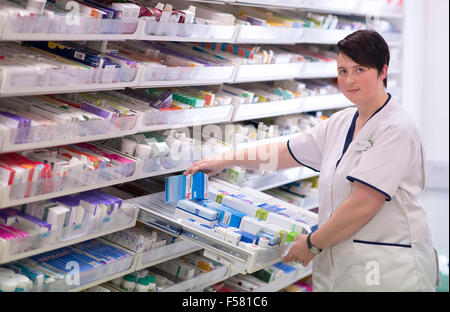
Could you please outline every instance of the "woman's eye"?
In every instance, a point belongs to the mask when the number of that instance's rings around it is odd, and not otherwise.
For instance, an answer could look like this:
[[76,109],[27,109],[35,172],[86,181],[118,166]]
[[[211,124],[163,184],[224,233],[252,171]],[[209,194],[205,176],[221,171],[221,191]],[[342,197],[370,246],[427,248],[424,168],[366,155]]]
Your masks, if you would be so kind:
[[357,68],[357,72],[359,72],[359,73],[364,71],[364,69],[362,68]]
[[346,73],[346,70],[340,70],[339,73],[340,74],[342,75]]

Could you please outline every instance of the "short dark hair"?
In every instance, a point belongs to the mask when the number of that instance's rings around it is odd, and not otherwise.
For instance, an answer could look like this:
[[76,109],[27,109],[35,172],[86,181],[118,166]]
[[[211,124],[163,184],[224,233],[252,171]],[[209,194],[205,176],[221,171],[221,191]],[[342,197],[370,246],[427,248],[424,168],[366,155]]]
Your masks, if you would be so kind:
[[[354,61],[354,62],[366,67],[378,69],[377,70],[380,75],[384,65],[389,65],[390,55],[389,48],[385,40],[378,32],[371,30],[359,30],[349,35],[337,43],[338,53],[342,53]],[[383,82],[385,87],[387,87],[387,76]]]

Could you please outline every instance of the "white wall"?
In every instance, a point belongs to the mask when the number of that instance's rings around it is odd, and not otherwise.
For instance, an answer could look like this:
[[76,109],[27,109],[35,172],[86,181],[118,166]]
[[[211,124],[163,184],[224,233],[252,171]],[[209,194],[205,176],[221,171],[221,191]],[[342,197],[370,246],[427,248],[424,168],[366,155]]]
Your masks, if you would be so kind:
[[414,120],[423,137],[423,104],[425,99],[424,88],[423,89],[425,70],[425,51],[424,47],[425,43],[426,23],[426,0],[405,0],[403,11],[404,20],[403,29],[403,48],[402,53],[403,57],[402,70],[402,104],[406,109]]
[[403,49],[402,102],[415,121],[421,133],[425,148],[428,162],[427,166],[428,172],[428,187],[448,189],[449,139],[449,37],[449,0],[404,0]]
[[427,1],[427,27],[425,45],[425,53],[426,57],[425,66],[425,95],[426,97],[425,108],[423,116],[424,120],[423,137],[429,163],[429,169],[430,183],[434,183],[445,182],[448,188],[449,139],[449,0],[433,0]]
[[449,256],[449,221],[448,217],[449,189],[449,84],[449,0],[404,0],[402,80],[402,104],[409,112],[415,121],[421,133],[427,156],[427,189],[420,198],[424,205],[426,211],[434,246],[441,255]]

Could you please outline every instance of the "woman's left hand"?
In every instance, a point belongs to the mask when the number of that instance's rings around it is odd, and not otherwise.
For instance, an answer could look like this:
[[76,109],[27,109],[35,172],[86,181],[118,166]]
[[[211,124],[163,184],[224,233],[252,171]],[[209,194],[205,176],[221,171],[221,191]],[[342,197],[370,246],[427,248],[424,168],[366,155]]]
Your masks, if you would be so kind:
[[305,234],[300,234],[295,237],[293,244],[292,242],[293,246],[290,249],[288,254],[284,257],[282,261],[285,263],[292,262],[290,261],[295,261],[304,265],[302,266],[307,266],[314,256],[314,254],[309,251],[307,244],[307,235]]

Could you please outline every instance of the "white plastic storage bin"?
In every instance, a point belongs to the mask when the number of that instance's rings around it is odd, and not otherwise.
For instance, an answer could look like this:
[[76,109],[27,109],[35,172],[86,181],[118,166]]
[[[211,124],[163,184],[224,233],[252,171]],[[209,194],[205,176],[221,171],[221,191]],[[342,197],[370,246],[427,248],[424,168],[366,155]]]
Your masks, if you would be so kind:
[[161,157],[157,157],[159,158],[152,158],[146,159],[143,161],[142,174],[144,175],[164,169],[161,163]]
[[108,120],[91,120],[80,122],[63,124],[40,126],[36,126],[12,129],[12,128],[2,133],[3,141],[0,150],[2,152],[6,152],[33,149],[37,148],[61,145],[84,141],[93,141],[123,135],[137,128],[138,124],[138,116],[126,116]]
[[234,2],[245,4],[263,5],[284,7],[295,8],[301,7],[301,5],[306,1],[304,0],[235,0]]
[[337,77],[337,62],[335,61],[326,62],[322,61],[316,62],[306,62],[302,72],[297,78],[306,78],[304,79],[313,78],[332,78]]
[[177,110],[159,111],[159,110],[147,112],[143,119],[145,123],[140,131],[155,131],[165,129],[184,127],[190,127],[196,125],[201,125],[219,123],[230,121],[233,110],[233,105],[227,105],[225,106],[218,106],[208,107]]
[[223,265],[218,268],[207,273],[204,273],[190,280],[187,280],[176,284],[170,287],[163,289],[162,292],[200,292],[205,288],[211,285],[221,281],[227,278],[229,271],[229,266]]
[[166,174],[170,172],[183,171],[195,162],[204,158],[232,150],[233,146],[230,144],[217,140],[217,143],[222,144],[218,147],[212,147],[207,145],[199,146],[191,146],[189,151],[180,151],[179,153],[165,157],[147,159],[143,161],[142,177],[155,176],[161,174]]
[[290,139],[298,135],[298,133],[293,133],[291,134],[283,135],[275,137],[262,139],[258,139],[240,143],[236,144],[235,147],[236,150],[240,150],[252,147],[255,147],[263,145],[282,142],[286,142]]
[[361,0],[359,1],[359,5],[357,8],[358,11],[368,13],[366,14],[370,14],[373,16],[377,16],[381,14],[382,14],[385,4],[388,1],[372,0]]
[[347,99],[343,94],[339,93],[339,94],[312,96],[305,97],[302,106],[302,112],[311,111],[317,111],[331,109],[340,109],[348,107],[355,105]]
[[235,68],[234,66],[212,66],[210,67],[149,67],[143,68],[141,78],[139,84],[140,87],[156,87],[203,84],[220,84],[226,82],[232,82]]
[[206,42],[204,41],[221,42],[233,42],[237,26],[213,25],[190,24],[146,21],[139,39],[144,40],[165,40],[172,39],[175,41],[187,41],[191,42],[195,41]]
[[275,27],[267,26],[240,25],[237,33],[236,42],[243,43],[264,43],[291,44],[301,42],[303,35],[304,28]]
[[10,15],[5,19],[3,32],[1,38],[5,40],[81,40],[114,40],[137,39],[139,19],[97,19],[88,17],[76,16],[55,16],[31,14],[27,16],[18,16]]
[[[135,253],[120,246],[100,238],[98,240],[103,244],[110,245],[115,248],[122,250],[127,254],[120,259],[116,259],[93,269],[82,271],[80,270],[79,274],[74,274],[76,267],[72,265],[68,259],[61,258],[61,261],[67,261],[66,264],[67,275],[61,270],[55,270],[54,279],[45,278],[45,281],[37,282],[34,283],[32,289],[29,289],[30,292],[52,292],[75,291],[79,291],[92,286],[111,279],[118,275],[123,275],[128,273],[134,271],[136,255]],[[36,256],[32,259],[19,260],[19,263],[35,262],[47,261],[46,257],[50,256],[54,253],[50,251],[49,255],[44,253]],[[19,270],[21,269],[20,265],[16,267],[13,262],[6,265]],[[43,274],[47,274],[44,269],[37,268],[37,270]]]
[[279,171],[259,177],[246,180],[239,185],[243,187],[248,187],[257,190],[262,191],[280,186],[290,182],[294,182],[299,180],[313,177],[318,176],[319,173],[314,171],[304,166],[296,168],[291,168]]
[[192,160],[174,159],[168,156],[169,157],[152,158],[144,160],[143,164],[142,177],[156,176],[158,174],[162,174],[167,173],[163,171],[172,170],[184,170],[188,168],[192,164]]
[[66,195],[117,183],[123,183],[137,178],[141,172],[142,168],[142,163],[138,161],[120,166],[110,167],[93,171],[86,170],[70,176],[55,176],[51,178],[17,184],[8,185],[0,188],[0,208],[8,207],[30,202]]
[[100,239],[101,242],[110,245],[114,246],[116,248],[121,249],[129,254],[129,256],[123,259],[110,263],[106,264],[99,268],[83,272],[80,275],[80,285],[67,285],[67,283],[61,284],[54,288],[54,291],[76,291],[81,290],[87,288],[90,284],[93,285],[99,284],[99,281],[106,281],[110,279],[114,276],[119,274],[121,275],[127,272],[134,271],[136,257],[136,253],[119,245],[113,243],[103,239]]
[[240,65],[238,66],[235,79],[235,82],[265,81],[289,79],[297,77],[301,75],[305,62],[299,62],[297,63],[275,64]]
[[178,257],[188,254],[201,249],[201,248],[194,244],[188,241],[180,240],[180,241],[170,244],[160,248],[154,249],[149,250],[142,253],[138,254],[139,259],[138,260],[136,270],[140,270]]
[[276,116],[291,114],[299,112],[302,106],[303,98],[294,98],[296,99],[285,100],[283,101],[267,102],[252,104],[246,104],[236,105],[233,115],[232,121],[238,121],[254,119]]
[[393,45],[401,44],[402,36],[400,32],[383,32],[381,34],[385,40],[388,44]]
[[82,223],[74,225],[48,232],[34,235],[24,238],[0,244],[0,263],[5,263],[58,248],[69,245],[80,240],[85,240],[100,236],[126,228],[134,226],[137,219],[138,209],[134,206],[126,204],[119,213],[100,219],[93,218],[86,215]]
[[[361,0],[342,0],[338,1],[330,0],[304,0],[303,5],[307,8],[314,8],[324,10],[335,10],[341,12],[346,12],[350,13],[358,9]],[[382,1],[377,1],[380,2]]]
[[83,69],[72,66],[67,68],[51,69],[44,70],[37,68],[23,67],[19,69],[11,71],[5,70],[0,71],[0,96],[11,96],[41,94],[62,93],[77,91],[91,91],[115,89],[137,86],[138,78],[138,68],[122,69],[123,68],[104,69]]
[[[305,268],[301,265],[296,265],[296,270],[289,273],[281,276],[268,283],[253,290],[253,292],[275,292],[280,290],[294,283],[299,280],[304,278],[311,274],[312,274],[312,262],[310,262]],[[295,263],[289,263],[289,265],[295,265]]]
[[348,30],[334,29],[312,28],[304,28],[303,42],[306,43],[332,44],[336,44],[343,39],[354,31]]

